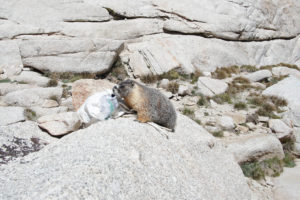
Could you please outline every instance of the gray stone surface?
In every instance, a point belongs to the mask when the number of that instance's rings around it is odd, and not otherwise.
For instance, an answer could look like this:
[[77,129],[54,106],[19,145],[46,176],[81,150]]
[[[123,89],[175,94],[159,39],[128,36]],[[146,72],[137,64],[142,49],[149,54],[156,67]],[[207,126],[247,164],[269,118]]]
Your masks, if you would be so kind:
[[51,80],[49,78],[45,77],[40,74],[36,72],[30,71],[22,71],[18,76],[14,76],[10,78],[13,81],[15,81],[28,84],[33,84],[38,86],[45,87],[49,84],[47,83]]
[[241,136],[225,140],[225,144],[227,147],[228,151],[233,153],[236,159],[236,161],[240,163],[250,161],[260,161],[271,158],[276,157],[283,159],[284,155],[281,143],[280,142],[275,136],[267,134],[253,134],[249,135]]
[[22,121],[25,121],[24,110],[24,108],[20,107],[1,107],[0,105],[0,126],[5,125],[7,125]]
[[40,88],[26,89],[9,93],[5,95],[3,99],[5,103],[9,105],[13,105],[25,107],[35,106],[39,106],[43,104],[46,99],[56,98],[54,99],[60,100],[62,94],[62,88],[56,87],[50,87],[48,88]]
[[231,130],[235,128],[235,124],[233,118],[229,116],[220,116],[222,117],[218,117],[217,122],[218,125],[223,129],[227,130]]
[[260,70],[249,74],[245,76],[246,78],[253,82],[260,81],[264,79],[266,79],[272,76],[272,73],[268,70]]
[[286,139],[291,138],[291,137],[293,133],[293,129],[286,125],[282,120],[278,119],[270,119],[268,123],[269,127],[275,134],[278,139],[282,141]]
[[299,181],[300,177],[300,161],[298,158],[296,161],[296,167],[292,168],[284,168],[284,172],[278,177],[274,178],[274,200],[298,200],[300,195],[300,191],[299,189],[300,185]]
[[207,77],[199,77],[197,83],[197,88],[198,86],[197,93],[203,94],[204,96],[208,96],[210,97],[223,93],[227,90],[228,86],[228,84],[222,80],[214,79]]
[[[168,133],[169,139],[152,126],[128,119],[106,120],[93,125],[86,129],[78,131],[64,137],[59,141],[49,145],[37,153],[25,157],[24,164],[20,167],[17,161],[1,167],[0,182],[0,199],[52,199],[68,198],[101,199],[186,199],[251,199],[251,193],[240,168],[233,159],[215,139],[200,126],[186,117],[179,115],[179,122],[175,133]],[[185,131],[188,126],[190,131]]]
[[76,112],[63,112],[61,113],[54,114],[50,115],[46,115],[41,117],[36,121],[39,123],[39,127],[48,132],[52,135],[55,136],[60,136],[78,130],[81,125],[81,121],[80,118]]
[[55,114],[63,112],[67,112],[68,111],[68,107],[64,106],[49,108],[43,108],[38,106],[34,106],[29,108],[34,112],[35,112],[37,118],[42,116]]
[[[0,75],[0,81],[2,77],[3,78],[8,78],[14,75],[15,75],[19,74],[22,70],[23,66],[21,58],[19,51],[19,46],[18,48],[17,42],[13,41],[0,41],[0,66],[4,72],[4,74]],[[1,31],[0,34],[1,36]]]
[[300,79],[300,70],[290,68],[286,67],[278,66],[280,67],[276,67],[272,68],[272,74],[276,76],[281,76],[292,75]]
[[7,94],[8,93],[20,90],[31,88],[36,87],[34,86],[29,84],[25,84],[11,83],[0,83],[0,95],[4,95],[3,96]]
[[37,123],[29,121],[21,122],[9,125],[3,126],[0,125],[0,166],[8,163],[20,157],[21,158],[20,162],[22,162],[23,157],[33,152],[39,151],[41,149],[46,145],[50,143],[55,142],[57,139],[50,136],[46,133],[41,131],[41,130],[37,125]]
[[294,133],[293,131],[295,138],[295,150],[297,154],[300,154],[300,128],[296,128],[296,127],[293,129]]

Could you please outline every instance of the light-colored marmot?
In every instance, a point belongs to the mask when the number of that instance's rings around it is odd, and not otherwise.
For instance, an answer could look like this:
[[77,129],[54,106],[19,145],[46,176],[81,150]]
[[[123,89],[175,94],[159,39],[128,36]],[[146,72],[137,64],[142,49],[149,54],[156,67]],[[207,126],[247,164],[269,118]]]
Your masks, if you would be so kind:
[[147,122],[153,122],[170,129],[173,131],[175,130],[176,120],[176,112],[170,100],[157,90],[147,87],[132,80],[125,80],[118,84],[118,86],[113,90],[117,90],[118,95],[123,99],[127,107],[136,111],[137,113],[137,120],[144,123]]

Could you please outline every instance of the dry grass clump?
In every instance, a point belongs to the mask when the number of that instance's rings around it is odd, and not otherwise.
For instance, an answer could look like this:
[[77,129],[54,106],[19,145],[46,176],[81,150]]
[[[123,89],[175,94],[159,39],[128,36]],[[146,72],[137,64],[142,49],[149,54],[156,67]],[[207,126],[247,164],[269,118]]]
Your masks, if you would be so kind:
[[280,64],[270,65],[261,66],[260,69],[263,69],[272,70],[273,67],[283,66],[286,67],[293,69],[299,70],[300,72],[300,69],[297,65],[284,63],[278,63]]
[[245,78],[241,77],[236,77],[236,79],[235,77],[231,83],[230,83],[226,92],[230,95],[234,95],[241,92],[245,91],[245,90],[253,88],[253,86],[251,85],[249,80]]
[[240,68],[240,72],[250,72],[248,73],[254,72],[258,70],[259,69],[255,67],[257,66],[249,65],[242,65]]
[[216,103],[221,104],[225,103],[226,102],[230,104],[232,103],[231,97],[230,94],[225,92],[225,93],[220,94],[213,97],[212,98]]
[[142,82],[147,84],[156,83],[154,82],[158,81],[158,76],[157,75],[149,74],[147,75],[141,76],[140,78]]
[[193,84],[197,82],[199,77],[203,76],[203,74],[200,70],[196,70],[195,72],[191,74],[191,83]]
[[208,98],[201,94],[199,97],[198,102],[197,100],[197,105],[201,106],[205,106],[209,104],[209,98]]
[[74,82],[80,79],[93,79],[97,78],[98,74],[97,73],[85,72],[78,73],[68,72],[61,72],[63,73],[55,72],[47,72],[44,74],[47,78],[48,77],[55,80],[61,80],[65,83]]
[[230,77],[233,73],[236,74],[240,72],[239,69],[239,67],[234,65],[235,66],[226,67],[218,68],[212,73],[212,77],[218,79],[224,79]]
[[169,82],[167,86],[167,91],[169,91],[174,94],[176,94],[177,93],[179,88],[179,84],[173,81],[171,82]]

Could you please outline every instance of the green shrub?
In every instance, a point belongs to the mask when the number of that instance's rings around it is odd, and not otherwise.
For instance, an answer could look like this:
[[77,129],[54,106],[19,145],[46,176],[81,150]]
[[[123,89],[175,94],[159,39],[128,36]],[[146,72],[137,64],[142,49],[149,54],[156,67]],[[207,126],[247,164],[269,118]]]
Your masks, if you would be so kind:
[[259,162],[256,161],[252,162],[245,162],[240,164],[241,168],[243,172],[246,177],[250,177],[256,180],[259,180],[263,178],[267,175],[268,176],[279,176],[280,174],[283,170],[283,162],[279,159],[276,157],[269,159]]

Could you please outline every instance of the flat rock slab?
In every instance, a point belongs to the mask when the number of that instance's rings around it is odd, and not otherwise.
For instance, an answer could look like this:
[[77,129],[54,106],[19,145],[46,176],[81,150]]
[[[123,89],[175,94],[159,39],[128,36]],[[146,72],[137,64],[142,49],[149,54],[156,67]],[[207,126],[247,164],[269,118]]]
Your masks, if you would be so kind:
[[0,83],[0,95],[4,96],[5,95],[11,92],[17,91],[20,90],[27,89],[35,87],[34,85],[26,84],[22,84],[14,83],[8,82],[10,83]]
[[261,81],[262,80],[268,78],[272,76],[272,73],[268,70],[260,70],[255,72],[254,72],[245,76],[248,79],[253,82]]
[[204,96],[208,96],[210,97],[223,93],[227,90],[228,86],[228,85],[225,81],[216,79],[214,79],[207,77],[199,77],[197,84],[198,88],[197,92],[204,95]]
[[[49,145],[39,152],[26,156],[24,162],[21,166],[17,161],[1,167],[0,180],[0,199],[58,199],[66,197],[72,199],[82,198],[87,199],[217,199],[251,199],[251,194],[245,178],[239,166],[234,160],[214,138],[200,126],[185,116],[179,115],[178,122],[175,133],[166,132],[170,139],[149,124],[140,123],[128,118],[121,118],[114,120],[108,120],[97,123],[85,129],[73,133],[64,137],[57,142]],[[188,126],[190,131],[185,131]]]
[[6,94],[3,98],[4,102],[9,105],[13,105],[25,107],[38,106],[42,106],[46,99],[50,99],[55,98],[56,100],[60,100],[63,90],[62,88],[57,87],[49,88],[37,88],[27,89],[16,91]]
[[0,126],[3,125],[7,125],[22,121],[25,121],[24,110],[24,108],[20,107],[0,107]]
[[28,84],[33,84],[38,86],[45,87],[49,84],[47,83],[51,80],[49,78],[45,77],[40,74],[36,72],[30,71],[22,71],[18,76],[14,76],[10,78],[13,82],[14,81],[20,82]]
[[276,157],[280,158],[281,160],[284,156],[282,146],[280,142],[275,136],[266,134],[253,134],[249,135],[241,136],[231,139],[228,139],[224,141],[226,146],[227,146],[227,150],[233,153],[238,163],[248,162],[255,161],[260,161],[271,158]]
[[46,115],[41,117],[37,120],[39,124],[39,127],[45,130],[54,136],[60,136],[78,130],[81,125],[80,117],[78,116],[76,112],[63,112],[58,114]]
[[300,194],[300,189],[299,191],[300,185],[300,181],[299,183],[300,177],[300,159],[296,160],[296,166],[293,168],[284,168],[284,172],[278,177],[274,178],[274,199],[277,200],[299,200]]

